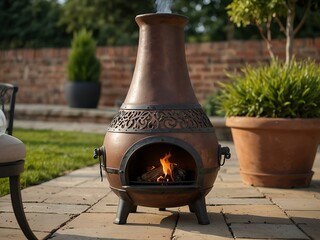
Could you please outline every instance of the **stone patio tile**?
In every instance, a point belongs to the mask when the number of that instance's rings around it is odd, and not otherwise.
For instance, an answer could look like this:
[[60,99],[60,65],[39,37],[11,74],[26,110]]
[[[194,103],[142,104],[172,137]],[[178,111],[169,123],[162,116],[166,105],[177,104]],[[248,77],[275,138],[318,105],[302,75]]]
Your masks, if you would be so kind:
[[291,220],[287,216],[278,206],[274,205],[227,205],[223,207],[223,211],[225,215],[227,223],[266,223],[287,224],[291,224]]
[[65,204],[58,204],[38,203],[36,204],[32,203],[26,203],[24,204],[25,212],[48,213],[65,214],[79,214],[85,211],[89,208],[89,205],[85,205]]
[[313,239],[319,239],[320,233],[320,231],[319,226],[320,226],[319,222],[317,223],[303,224],[299,224],[299,226],[307,235]]
[[102,198],[107,195],[108,191],[104,189],[94,188],[68,188],[63,191],[56,194],[46,200],[45,199],[45,203],[70,204],[79,204],[92,205],[97,202]]
[[294,221],[298,223],[305,223],[309,221],[310,220],[320,220],[320,211],[286,211],[286,212],[289,217],[293,218]]
[[311,192],[312,191],[314,194],[315,198],[320,199],[320,180],[315,181],[317,182],[314,181],[312,182],[309,188]]
[[114,214],[102,213],[85,213],[76,218],[61,229],[60,229],[53,235],[53,239],[57,240],[80,239],[140,239],[170,239],[178,217],[178,214],[172,214],[169,212],[160,212],[159,214],[139,213],[129,214],[127,224],[121,225],[113,224],[114,218]]
[[217,176],[214,183],[215,184],[222,182],[222,179],[218,176]]
[[240,177],[239,173],[219,173],[219,175],[218,175],[222,180],[224,182],[238,182],[241,181],[239,182],[243,181],[241,179],[241,175]]
[[208,225],[198,225],[196,215],[185,212],[181,212],[175,231],[173,235],[173,239],[176,240],[180,239],[183,240],[198,240],[220,239],[218,240],[227,239],[232,239],[232,236],[230,232],[226,223],[225,223],[223,215],[221,213],[221,207],[207,207],[208,215],[211,223]]
[[117,209],[118,203],[118,198],[110,189],[108,194],[107,192],[107,196],[103,197],[100,201],[93,205],[87,212],[92,212],[111,213],[109,212],[115,213]]
[[238,174],[239,176],[240,172],[240,169],[238,163],[237,165],[231,166],[227,166],[226,169],[226,173],[229,174]]
[[[75,176],[75,177],[67,175],[61,177],[59,177],[44,183],[41,185],[47,186],[51,186],[68,187],[74,187],[88,180],[90,178],[83,176],[84,177],[79,177]],[[90,179],[95,179],[96,177],[97,176],[93,177]]]
[[100,177],[95,177],[97,178],[90,178],[90,179],[85,181],[79,185],[78,185],[74,187],[79,187],[84,188],[82,187],[88,188],[86,187],[90,188],[94,188],[109,189],[109,185],[110,186],[107,180],[105,178],[103,182],[102,183]]
[[[19,229],[6,228],[2,228],[0,232],[0,240],[25,240],[26,238],[23,234],[21,230]],[[38,239],[43,239],[49,235],[49,233],[47,232],[38,232],[34,231],[34,233]]]
[[297,223],[300,228],[309,236],[310,236],[314,239],[318,239],[320,235],[320,211],[286,211],[287,215],[296,223]]
[[258,191],[255,188],[251,187],[237,187],[233,188],[229,187],[231,188],[213,188],[209,194],[208,193],[207,198],[260,198],[264,198],[263,194]]
[[232,162],[226,162],[224,166],[220,167],[220,169],[218,175],[221,174],[230,173],[235,174],[233,173],[239,174],[240,171],[239,164],[234,164],[237,162],[233,161],[235,162],[230,163]]
[[237,167],[239,170],[239,161],[237,159],[235,150],[230,148],[230,142],[228,144],[228,142],[224,145],[220,144],[223,146],[228,146],[230,149],[231,157],[230,159],[226,159],[225,162],[225,164],[220,168],[223,169],[231,167]]
[[311,210],[320,211],[320,199],[312,198],[293,198],[289,197],[287,198],[272,198],[273,203],[274,202],[281,207],[281,209],[286,211],[289,210]]
[[107,202],[109,203],[107,204],[114,204],[118,205],[119,198],[112,190],[108,189],[108,193],[106,197],[105,197]]
[[283,224],[268,224],[254,223],[246,224],[238,223],[234,223],[230,225],[230,226],[233,233],[236,238],[265,239],[309,239],[299,228],[292,224],[291,225]]
[[11,201],[10,198],[11,200],[10,195],[11,194],[6,194],[8,195],[5,195],[1,197],[0,198],[0,207],[1,205],[2,202],[7,203]]
[[66,189],[63,187],[51,186],[47,186],[42,184],[40,185],[33,186],[22,190],[21,194],[22,196],[23,202],[42,202],[54,195]]
[[101,182],[97,180],[101,178],[100,177],[99,167],[96,163],[96,165],[76,170],[65,175],[54,179],[50,181],[43,183],[43,185],[53,186],[70,187],[76,186],[83,183],[85,181],[90,181],[90,180],[99,182]]
[[[220,188],[247,188],[249,187],[241,182],[228,182],[218,181],[220,182],[215,182],[214,185],[213,190]],[[251,188],[250,186],[249,188]]]
[[269,199],[263,198],[206,198],[206,204],[209,205],[271,205],[273,204]]
[[95,164],[95,165],[79,169],[71,172],[72,173],[67,174],[67,176],[76,177],[84,178],[82,177],[90,178],[99,177],[100,175],[99,164]]
[[313,171],[315,172],[312,178],[312,183],[313,181],[318,182],[320,179],[320,166],[316,166],[318,167],[313,167]]
[[[257,188],[259,191],[269,197],[274,198],[283,198],[281,197],[290,198],[301,198],[302,195],[303,197],[304,198],[314,198],[315,193],[312,188],[308,188],[292,189],[271,188],[270,188]],[[319,188],[316,190],[319,191]]]
[[4,201],[0,201],[0,212],[5,211],[5,209],[11,208],[12,210],[12,205],[10,200],[8,199],[5,200],[7,201],[2,200]]
[[[71,219],[74,215],[70,214],[59,214],[37,213],[26,213],[26,216],[31,229],[34,231],[50,232],[54,229],[56,229]],[[0,228],[14,228],[19,229],[19,226],[13,213],[0,213]]]

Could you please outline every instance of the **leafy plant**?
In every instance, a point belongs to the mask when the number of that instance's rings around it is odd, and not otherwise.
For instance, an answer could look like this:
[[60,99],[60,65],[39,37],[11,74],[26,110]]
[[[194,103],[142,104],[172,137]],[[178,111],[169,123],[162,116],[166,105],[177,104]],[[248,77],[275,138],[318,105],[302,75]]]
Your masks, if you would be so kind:
[[203,108],[205,112],[208,116],[222,116],[225,114],[220,111],[219,110],[218,98],[221,93],[220,91],[213,91],[206,99],[206,101],[204,105],[203,104]]
[[72,48],[69,57],[67,66],[68,80],[73,81],[90,81],[95,82],[99,81],[99,78],[101,70],[101,64],[99,60],[96,56],[96,44],[92,36],[92,33],[87,31],[86,29],[83,29],[76,33],[75,32],[72,42]]
[[[311,7],[317,9],[318,5],[317,1],[311,0],[301,1],[305,6],[305,10],[303,16],[294,28],[298,0],[272,0],[268,1],[262,0],[233,0],[226,8],[231,21],[237,24],[238,27],[242,26],[246,26],[250,24],[255,24],[257,27],[262,38],[266,41],[268,50],[271,58],[273,59],[274,55],[271,42],[272,38],[271,24],[274,20],[276,22],[281,32],[283,32],[286,37],[286,64],[289,64],[293,55],[293,49],[294,37],[299,31],[305,22],[309,14]],[[282,21],[284,17],[286,21]]]
[[222,93],[219,98],[219,103],[221,104],[221,108],[225,111],[227,116],[271,117],[274,118],[320,118],[320,67],[314,62],[310,60],[299,62],[293,59],[289,66],[276,59],[268,65],[261,65],[255,68],[249,65],[242,69],[243,75],[228,75],[233,81],[228,84],[222,84]]

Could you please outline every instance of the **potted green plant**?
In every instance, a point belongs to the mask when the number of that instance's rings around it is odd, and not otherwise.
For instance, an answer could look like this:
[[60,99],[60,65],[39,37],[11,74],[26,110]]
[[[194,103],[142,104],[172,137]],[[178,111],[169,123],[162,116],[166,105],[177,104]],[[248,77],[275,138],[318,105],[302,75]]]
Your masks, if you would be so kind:
[[[231,21],[239,26],[256,25],[263,39],[266,43],[271,59],[270,64],[253,67],[248,65],[242,69],[243,75],[230,76],[233,82],[222,85],[223,90],[219,101],[227,117],[226,124],[231,130],[240,165],[240,171],[243,181],[249,185],[268,187],[304,187],[309,185],[313,176],[312,167],[319,142],[320,126],[320,67],[310,60],[297,62],[293,56],[293,49],[294,37],[302,26],[311,10],[312,0],[308,0],[303,15],[298,24],[294,26],[295,21],[297,0],[274,0],[270,1],[258,0],[253,1],[239,0],[234,0],[226,7]],[[277,25],[286,38],[286,56],[285,63],[279,61],[273,52],[271,35],[272,24]]]
[[89,32],[85,29],[83,29],[76,33],[75,33],[73,38],[72,43],[71,51],[69,55],[67,67],[67,72],[68,80],[65,85],[65,96],[68,103],[70,107],[81,108],[96,108],[100,97],[101,87],[99,79],[101,71],[101,64],[99,60],[96,56],[96,44],[92,36],[91,32]]
[[285,188],[309,186],[313,174],[312,168],[320,137],[320,66],[310,60],[298,62],[293,59],[289,65],[275,59],[268,65],[261,65],[257,67],[247,66],[242,69],[243,74],[230,76],[232,82],[222,85],[222,93],[219,98],[220,105],[227,117],[226,124],[231,130],[240,166],[241,179],[247,184],[266,187],[281,187]]

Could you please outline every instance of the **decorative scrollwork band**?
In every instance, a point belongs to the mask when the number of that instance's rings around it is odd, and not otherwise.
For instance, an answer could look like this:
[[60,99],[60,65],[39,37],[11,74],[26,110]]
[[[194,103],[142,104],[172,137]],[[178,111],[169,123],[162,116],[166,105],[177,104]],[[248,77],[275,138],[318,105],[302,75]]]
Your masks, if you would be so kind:
[[107,131],[116,132],[201,132],[214,131],[213,127],[209,119],[201,108],[197,108],[195,109],[168,109],[156,110],[152,109],[146,110],[147,109],[141,110],[127,110],[121,109],[118,113],[113,119]]

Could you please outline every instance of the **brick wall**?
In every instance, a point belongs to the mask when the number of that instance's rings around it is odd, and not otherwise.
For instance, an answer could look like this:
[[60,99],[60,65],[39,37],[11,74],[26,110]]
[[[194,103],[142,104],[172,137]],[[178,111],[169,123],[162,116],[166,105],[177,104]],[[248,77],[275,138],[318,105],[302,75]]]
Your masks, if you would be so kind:
[[[9,82],[19,85],[19,91],[17,98],[17,103],[30,103],[53,104],[61,105],[66,104],[64,97],[64,83],[66,79],[66,73],[65,68],[67,60],[69,49],[41,49],[39,50],[28,49],[24,50],[14,50],[0,51],[0,82]],[[246,63],[254,64],[260,61],[267,61],[269,57],[264,43],[260,41],[251,40],[253,41],[241,41],[219,42],[195,44],[186,44],[186,56],[191,80],[197,97],[200,103],[204,103],[206,96],[216,89],[218,81],[227,81],[224,71],[233,71],[238,69]],[[129,87],[134,68],[137,48],[135,47],[105,47],[97,49],[97,55],[101,59],[103,67],[101,77],[102,87],[102,95],[98,106],[114,106],[121,103],[124,99]],[[315,39],[300,39],[295,41],[295,52],[297,60],[310,57],[320,63],[320,38]],[[278,40],[273,42],[274,51],[280,58],[284,58],[285,52],[285,44],[284,40]]]

